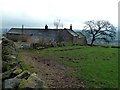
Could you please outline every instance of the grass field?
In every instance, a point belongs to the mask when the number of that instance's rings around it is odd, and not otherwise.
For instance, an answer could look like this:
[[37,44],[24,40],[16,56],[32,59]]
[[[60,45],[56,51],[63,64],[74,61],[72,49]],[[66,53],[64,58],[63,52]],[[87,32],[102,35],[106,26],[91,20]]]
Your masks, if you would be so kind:
[[[65,67],[69,67],[73,69],[71,70],[74,70],[74,74],[73,72],[70,73],[71,75],[79,80],[84,83],[86,87],[103,88],[117,88],[118,86],[118,49],[116,48],[106,48],[98,47],[80,46],[68,46],[64,47],[48,48],[47,49],[39,50],[21,50],[18,52],[23,54],[25,53],[29,53],[35,56],[44,57],[55,57],[51,59],[54,60],[58,62],[63,64]],[[70,71],[66,72],[67,73]]]

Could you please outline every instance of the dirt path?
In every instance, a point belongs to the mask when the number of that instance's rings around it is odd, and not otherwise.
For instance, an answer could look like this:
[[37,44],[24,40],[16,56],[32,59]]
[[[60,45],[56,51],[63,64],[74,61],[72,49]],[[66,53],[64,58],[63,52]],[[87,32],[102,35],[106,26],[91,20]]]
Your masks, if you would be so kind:
[[66,88],[64,87],[71,88],[77,88],[84,87],[84,85],[82,85],[79,81],[68,74],[69,73],[67,72],[72,70],[69,68],[64,67],[63,65],[55,61],[49,59],[53,59],[49,57],[50,58],[46,57],[47,58],[40,57],[36,57],[29,54],[25,54],[21,56],[25,58],[24,63],[29,64],[32,70],[34,70],[40,77],[41,78],[43,79],[49,88]]

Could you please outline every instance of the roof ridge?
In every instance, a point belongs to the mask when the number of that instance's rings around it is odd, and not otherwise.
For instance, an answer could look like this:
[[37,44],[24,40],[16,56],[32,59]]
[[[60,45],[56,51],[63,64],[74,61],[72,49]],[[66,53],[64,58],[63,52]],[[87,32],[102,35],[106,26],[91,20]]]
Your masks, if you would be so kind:
[[[46,29],[49,30],[71,30],[69,29],[62,29],[50,28]],[[32,29],[30,30],[37,29],[41,29],[44,30],[42,29],[47,30],[44,28],[22,28],[25,29]],[[21,28],[12,28],[9,30],[14,29],[23,29]]]

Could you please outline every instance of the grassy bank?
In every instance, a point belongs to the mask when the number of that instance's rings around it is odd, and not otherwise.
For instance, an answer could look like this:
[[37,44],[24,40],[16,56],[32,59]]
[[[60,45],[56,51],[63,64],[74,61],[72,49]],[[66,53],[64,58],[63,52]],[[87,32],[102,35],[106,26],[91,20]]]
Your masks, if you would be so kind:
[[48,48],[47,49],[39,50],[22,50],[18,52],[23,54],[27,53],[31,54],[35,56],[46,57],[52,57],[51,61],[52,60],[58,61],[58,62],[63,64],[67,67],[73,68],[74,72],[75,73],[71,73],[72,76],[77,78],[78,79],[86,85],[86,87],[94,87],[111,88],[117,88],[118,86],[118,49],[116,48],[108,48],[98,47],[80,46],[68,46],[64,47]]

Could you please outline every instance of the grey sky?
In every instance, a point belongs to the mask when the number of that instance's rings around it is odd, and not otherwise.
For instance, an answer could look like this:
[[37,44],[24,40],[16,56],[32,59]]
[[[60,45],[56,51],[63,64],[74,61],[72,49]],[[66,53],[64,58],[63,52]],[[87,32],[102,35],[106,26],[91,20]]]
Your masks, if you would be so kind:
[[118,20],[118,1],[120,0],[4,0],[0,1],[2,2],[0,6],[0,10],[2,14],[2,27],[9,27],[7,28],[16,27],[21,27],[21,26],[23,23],[25,27],[44,27],[45,24],[49,24],[47,25],[52,28],[54,27],[53,23],[58,17],[64,25],[64,28],[69,28],[70,23],[71,24],[73,25],[73,29],[82,29],[83,25],[84,22],[88,20],[106,20],[110,21],[113,25],[117,26]]

